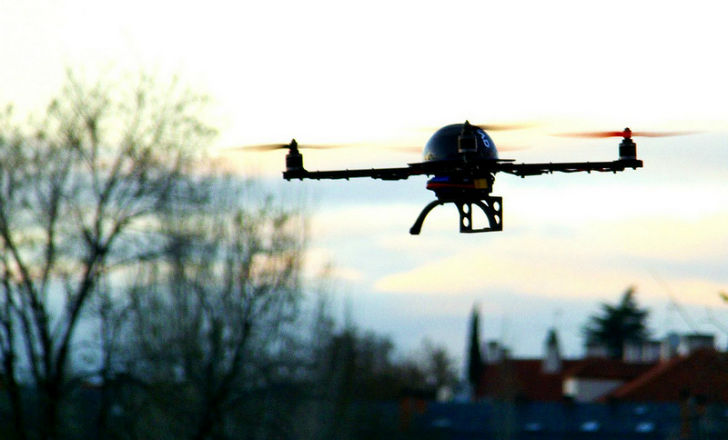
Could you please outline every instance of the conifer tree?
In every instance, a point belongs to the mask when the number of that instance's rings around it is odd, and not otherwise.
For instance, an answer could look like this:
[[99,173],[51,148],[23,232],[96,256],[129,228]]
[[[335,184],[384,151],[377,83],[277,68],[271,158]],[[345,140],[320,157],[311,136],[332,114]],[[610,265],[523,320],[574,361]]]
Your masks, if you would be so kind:
[[480,349],[479,318],[479,313],[475,305],[472,310],[470,322],[469,350],[468,355],[468,379],[474,390],[476,388],[480,378],[483,364]]
[[646,341],[649,336],[649,331],[646,325],[649,310],[638,307],[635,298],[635,287],[630,287],[625,292],[617,305],[612,305],[605,303],[601,304],[601,313],[592,315],[584,328],[585,340],[587,345],[597,344],[605,347],[610,358],[622,359],[624,344],[628,342],[639,343]]

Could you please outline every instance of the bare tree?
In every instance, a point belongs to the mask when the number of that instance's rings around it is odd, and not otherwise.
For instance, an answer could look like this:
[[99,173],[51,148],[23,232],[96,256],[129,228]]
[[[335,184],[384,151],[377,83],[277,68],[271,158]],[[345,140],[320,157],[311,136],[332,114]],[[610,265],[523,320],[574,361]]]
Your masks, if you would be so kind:
[[173,198],[179,180],[199,149],[208,142],[214,131],[201,121],[201,110],[206,100],[182,88],[176,80],[163,87],[143,74],[128,88],[113,86],[107,80],[88,85],[69,72],[66,83],[59,97],[52,102],[42,120],[19,129],[7,111],[5,115],[0,140],[0,237],[2,284],[0,311],[0,344],[3,371],[13,408],[16,430],[20,438],[27,438],[22,401],[18,393],[21,369],[26,370],[37,397],[39,436],[45,439],[58,438],[61,433],[60,406],[66,394],[77,328],[95,295],[109,295],[98,282],[102,276],[113,277],[114,270],[154,253],[159,222],[158,214]]
[[426,384],[440,390],[444,388],[451,389],[457,384],[458,378],[457,370],[453,359],[445,346],[439,345],[425,338],[422,344],[419,362],[426,376]]
[[[299,366],[291,357],[297,347],[294,334],[301,294],[299,278],[305,235],[303,219],[294,209],[276,204],[269,198],[252,201],[260,192],[251,185],[237,186],[234,181],[213,178],[208,184],[209,201],[185,212],[170,212],[164,223],[167,240],[165,259],[156,263],[140,265],[130,297],[131,312],[126,339],[129,371],[133,377],[146,384],[149,397],[160,411],[167,430],[177,438],[205,439],[230,436],[263,437],[273,429],[285,429],[284,424],[279,417],[272,418],[266,400],[277,385],[290,384]],[[148,424],[160,423],[160,416],[155,414],[155,420],[145,420],[139,428],[148,434]],[[132,406],[125,411],[136,411]]]

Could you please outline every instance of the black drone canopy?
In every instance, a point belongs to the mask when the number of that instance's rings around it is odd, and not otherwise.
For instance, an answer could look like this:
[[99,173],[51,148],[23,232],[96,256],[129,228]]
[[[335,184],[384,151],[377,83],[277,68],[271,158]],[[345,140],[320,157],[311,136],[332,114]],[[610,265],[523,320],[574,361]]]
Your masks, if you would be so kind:
[[495,144],[488,134],[482,128],[469,124],[467,121],[463,124],[452,124],[439,129],[432,136],[428,141],[424,149],[423,155],[424,161],[451,160],[457,160],[461,158],[464,151],[470,150],[480,159],[489,159],[493,160],[498,159],[498,155]]

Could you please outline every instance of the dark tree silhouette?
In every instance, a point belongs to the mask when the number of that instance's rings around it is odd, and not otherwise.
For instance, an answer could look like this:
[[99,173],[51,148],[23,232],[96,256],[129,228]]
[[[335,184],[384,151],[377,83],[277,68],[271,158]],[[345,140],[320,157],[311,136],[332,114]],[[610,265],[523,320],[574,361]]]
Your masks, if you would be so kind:
[[276,421],[275,431],[285,432],[289,425],[282,418],[286,408],[279,400],[273,408],[271,395],[292,383],[301,368],[295,331],[302,294],[299,277],[305,238],[304,217],[288,204],[279,204],[255,186],[231,177],[211,175],[196,182],[201,201],[191,206],[180,205],[161,216],[166,245],[162,257],[154,261],[142,261],[132,270],[134,282],[126,297],[115,302],[120,313],[109,321],[121,320],[122,337],[109,355],[116,360],[110,377],[122,375],[144,386],[117,403],[122,413],[133,416],[133,423],[126,420],[111,427],[110,432],[123,429],[132,438],[165,438],[166,433],[173,433],[173,438],[204,439],[226,437],[247,438],[257,433],[264,438],[276,437],[271,432],[272,419]]
[[601,303],[601,312],[591,316],[584,328],[585,341],[587,345],[601,345],[605,347],[610,358],[620,359],[623,355],[624,344],[628,342],[639,343],[647,340],[649,336],[649,331],[646,325],[646,320],[649,313],[647,309],[639,308],[635,300],[635,287],[628,287],[617,306],[605,303]]
[[482,370],[483,364],[480,349],[479,316],[479,312],[474,305],[471,315],[468,358],[468,379],[474,390],[477,386]]
[[[65,420],[62,405],[68,396],[78,350],[77,331],[95,298],[110,294],[102,282],[130,262],[146,258],[154,251],[157,213],[173,200],[179,180],[215,132],[199,118],[206,100],[183,89],[175,82],[160,88],[151,78],[143,75],[128,88],[118,88],[103,80],[90,85],[70,73],[60,96],[50,104],[42,120],[27,127],[14,122],[10,111],[0,114],[0,328],[0,354],[4,388],[8,391],[15,429],[19,438],[55,439],[63,436]],[[34,393],[36,401],[25,406],[19,390],[22,372],[25,387]],[[38,422],[23,421],[26,408]]]

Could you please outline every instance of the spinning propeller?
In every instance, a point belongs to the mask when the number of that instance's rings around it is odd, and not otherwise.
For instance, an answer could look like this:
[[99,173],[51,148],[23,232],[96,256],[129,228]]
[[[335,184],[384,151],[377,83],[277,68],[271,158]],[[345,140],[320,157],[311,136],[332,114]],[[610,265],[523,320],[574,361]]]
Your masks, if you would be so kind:
[[347,145],[336,145],[314,144],[307,144],[299,145],[295,139],[293,139],[287,144],[262,144],[238,147],[227,148],[227,150],[248,151],[271,151],[289,149],[331,149],[343,147]]
[[633,131],[626,127],[623,131],[592,131],[584,132],[562,133],[556,134],[556,136],[564,137],[587,138],[599,138],[620,137],[629,139],[633,137],[667,137],[694,134],[694,132],[678,131]]

